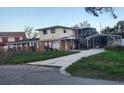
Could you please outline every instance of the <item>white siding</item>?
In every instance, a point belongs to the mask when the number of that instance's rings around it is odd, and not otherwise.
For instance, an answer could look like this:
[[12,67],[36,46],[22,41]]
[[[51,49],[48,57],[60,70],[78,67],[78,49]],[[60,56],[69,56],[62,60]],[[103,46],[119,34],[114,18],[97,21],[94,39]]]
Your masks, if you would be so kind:
[[60,47],[60,41],[54,41],[52,44],[52,48],[54,49],[58,49],[59,51]]
[[44,35],[42,31],[39,32],[40,36],[39,34],[40,37],[40,40],[47,40],[56,39],[64,37],[69,37],[74,36],[74,30],[69,29],[65,29],[66,31],[66,33],[64,33],[64,28],[56,28],[55,31],[55,33],[51,33],[51,30],[49,29],[47,30],[47,34]]

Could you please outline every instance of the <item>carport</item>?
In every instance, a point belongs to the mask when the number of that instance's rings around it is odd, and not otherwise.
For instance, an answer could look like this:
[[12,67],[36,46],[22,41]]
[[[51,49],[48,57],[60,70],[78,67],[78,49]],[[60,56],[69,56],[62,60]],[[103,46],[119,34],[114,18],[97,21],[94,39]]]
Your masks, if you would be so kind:
[[86,38],[87,49],[94,48],[103,48],[107,46],[111,46],[120,45],[121,43],[121,36],[119,35],[103,34],[95,34],[97,35],[93,35]]

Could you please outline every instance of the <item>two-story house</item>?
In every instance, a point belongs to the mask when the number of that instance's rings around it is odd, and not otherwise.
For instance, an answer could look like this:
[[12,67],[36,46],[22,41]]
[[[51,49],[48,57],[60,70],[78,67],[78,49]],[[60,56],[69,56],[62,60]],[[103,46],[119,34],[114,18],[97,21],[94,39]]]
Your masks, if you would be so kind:
[[72,28],[63,26],[56,25],[58,26],[47,27],[45,28],[36,29],[36,31],[39,31],[40,41],[41,41],[41,45],[40,47],[44,50],[54,49],[59,50],[65,50],[74,49],[76,45],[75,41],[76,42],[75,32]]
[[10,42],[15,42],[20,40],[24,40],[26,37],[25,36],[25,32],[0,32],[0,48],[5,48],[3,49],[7,48],[6,44]]

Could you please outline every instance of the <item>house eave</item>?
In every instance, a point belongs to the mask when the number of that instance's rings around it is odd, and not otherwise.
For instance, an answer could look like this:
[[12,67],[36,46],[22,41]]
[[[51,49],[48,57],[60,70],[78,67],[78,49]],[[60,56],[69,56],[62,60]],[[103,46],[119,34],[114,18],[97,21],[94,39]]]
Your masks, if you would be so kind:
[[56,25],[57,26],[53,26],[42,28],[34,30],[36,31],[40,31],[48,29],[58,28],[62,28],[69,29],[73,30],[73,28],[64,26]]

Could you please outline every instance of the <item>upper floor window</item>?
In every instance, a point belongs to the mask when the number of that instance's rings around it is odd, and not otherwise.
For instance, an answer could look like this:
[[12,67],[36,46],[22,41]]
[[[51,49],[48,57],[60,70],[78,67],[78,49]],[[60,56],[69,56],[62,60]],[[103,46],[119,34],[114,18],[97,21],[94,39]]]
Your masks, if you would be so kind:
[[47,34],[47,30],[43,30],[43,34]]
[[64,30],[64,33],[66,33],[66,30]]
[[8,37],[8,42],[14,42],[15,40],[15,38],[13,37]]
[[0,42],[2,42],[2,38],[0,38]]
[[51,33],[55,33],[55,29],[51,29]]

